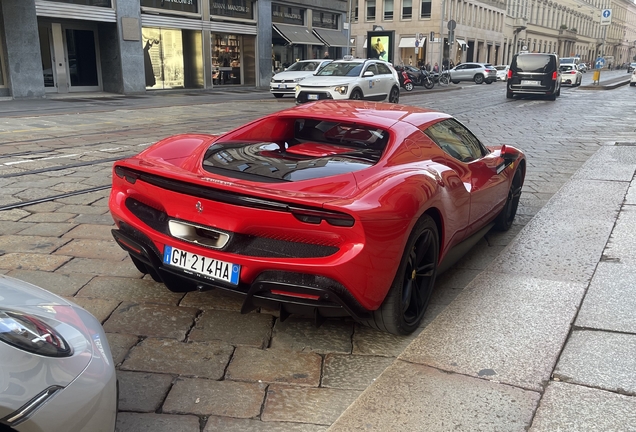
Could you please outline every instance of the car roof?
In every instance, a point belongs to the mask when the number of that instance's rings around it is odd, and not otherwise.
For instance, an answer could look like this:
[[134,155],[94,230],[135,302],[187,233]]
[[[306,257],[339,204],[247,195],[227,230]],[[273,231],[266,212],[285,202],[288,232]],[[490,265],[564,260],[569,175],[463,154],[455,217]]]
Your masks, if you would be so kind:
[[420,127],[439,119],[452,118],[449,114],[427,109],[411,106],[381,102],[372,102],[364,101],[360,102],[324,100],[300,105],[277,113],[276,115],[298,117],[321,118],[331,121],[338,121],[349,122],[354,121],[387,129],[395,128],[400,123],[408,123],[416,127]]

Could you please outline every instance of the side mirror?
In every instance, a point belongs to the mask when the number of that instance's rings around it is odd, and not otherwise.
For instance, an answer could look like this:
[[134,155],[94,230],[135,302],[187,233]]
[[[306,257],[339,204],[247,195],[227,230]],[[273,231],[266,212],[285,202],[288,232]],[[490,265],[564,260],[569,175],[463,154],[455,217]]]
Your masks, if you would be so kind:
[[374,75],[375,74],[371,71],[366,71],[363,73],[363,77],[373,77]]
[[500,155],[504,160],[506,164],[509,164],[516,160],[519,156],[519,153],[515,149],[507,147],[506,145],[502,145],[500,152]]

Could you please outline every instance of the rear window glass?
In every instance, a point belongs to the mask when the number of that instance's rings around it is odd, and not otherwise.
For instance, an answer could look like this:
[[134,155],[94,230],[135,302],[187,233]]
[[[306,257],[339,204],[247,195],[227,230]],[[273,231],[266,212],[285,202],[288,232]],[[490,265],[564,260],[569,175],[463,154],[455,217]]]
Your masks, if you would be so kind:
[[519,55],[516,59],[516,70],[520,72],[525,72],[544,73],[549,72],[554,68],[551,64],[552,56],[536,55]]
[[388,140],[388,134],[385,130],[369,127],[337,122],[316,120],[312,119],[300,119],[295,121],[295,138],[304,141],[322,142],[361,148],[369,148],[379,150],[383,150]]
[[560,68],[561,71],[569,71],[574,69],[574,66],[572,65],[561,65]]

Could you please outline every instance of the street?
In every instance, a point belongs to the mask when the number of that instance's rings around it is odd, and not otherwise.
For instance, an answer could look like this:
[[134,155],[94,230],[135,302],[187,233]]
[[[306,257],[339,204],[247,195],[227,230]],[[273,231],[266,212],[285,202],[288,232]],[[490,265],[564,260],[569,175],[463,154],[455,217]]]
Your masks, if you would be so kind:
[[[263,115],[295,105],[292,97],[277,99],[265,92],[223,91],[214,93],[100,97],[77,96],[43,101],[0,102],[0,235],[0,271],[71,299],[98,317],[108,334],[120,381],[119,431],[325,431],[418,335],[399,337],[378,332],[345,319],[330,320],[316,329],[309,320],[293,317],[281,323],[276,312],[262,310],[241,316],[239,299],[218,291],[178,294],[140,274],[109,233],[113,226],[107,207],[112,161],[137,153],[164,136],[185,132],[219,134]],[[458,263],[439,278],[422,329],[447,308],[469,282],[487,267],[558,190],[602,146],[635,141],[634,87],[626,86],[606,91],[564,87],[557,101],[525,98],[506,100],[504,82],[487,85],[450,85],[446,91],[419,91],[401,94],[401,103],[442,111],[454,115],[488,145],[510,144],[519,148],[527,155],[528,169],[515,225],[507,233],[490,233]],[[623,71],[604,72],[605,78],[626,76]],[[592,73],[583,74],[583,86],[591,84]]]

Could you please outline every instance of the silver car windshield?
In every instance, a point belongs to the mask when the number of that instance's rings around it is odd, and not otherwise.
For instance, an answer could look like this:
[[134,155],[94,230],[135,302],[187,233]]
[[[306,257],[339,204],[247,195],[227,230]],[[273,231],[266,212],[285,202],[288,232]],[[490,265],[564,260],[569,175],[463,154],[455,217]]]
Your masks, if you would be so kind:
[[320,64],[320,62],[296,62],[287,68],[285,71],[313,71],[318,69]]
[[363,66],[363,63],[335,63],[335,62],[327,65],[315,75],[319,76],[359,76]]

